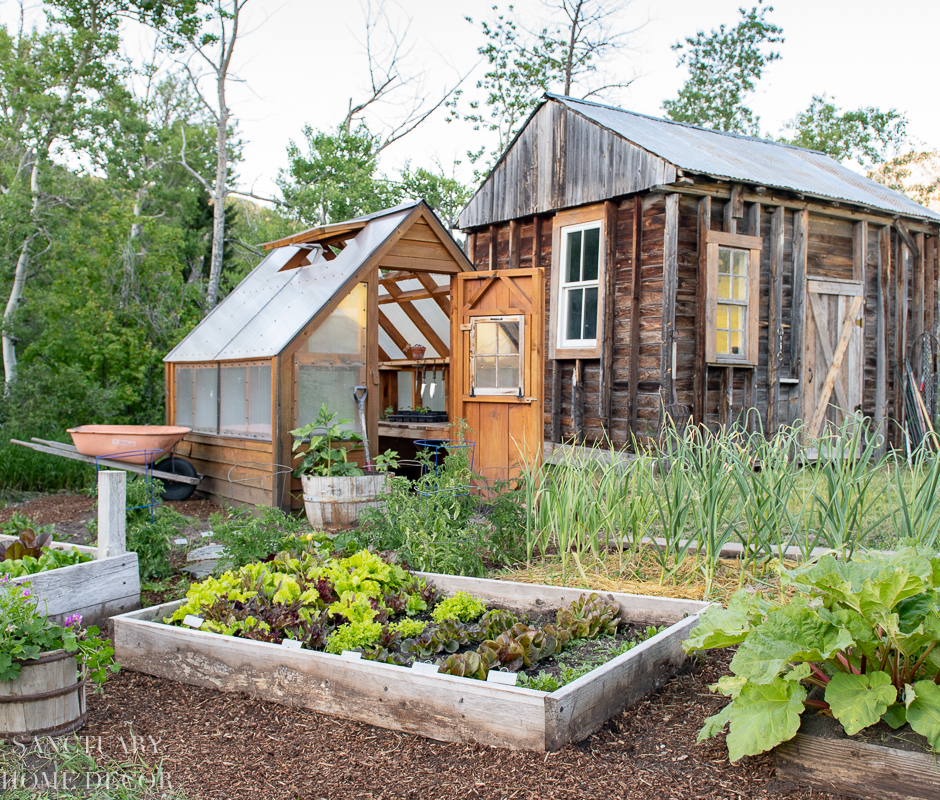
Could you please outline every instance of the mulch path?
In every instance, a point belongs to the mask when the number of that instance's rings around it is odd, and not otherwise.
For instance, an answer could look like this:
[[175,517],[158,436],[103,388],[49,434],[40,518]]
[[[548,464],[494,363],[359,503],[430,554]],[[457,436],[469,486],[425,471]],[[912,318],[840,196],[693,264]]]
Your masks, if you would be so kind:
[[706,688],[727,670],[728,653],[714,653],[692,664],[660,690],[608,722],[603,729],[586,740],[550,754],[499,749],[477,744],[445,743],[256,700],[242,694],[227,694],[129,672],[121,673],[106,684],[104,696],[90,696],[90,720],[80,736],[90,737],[103,754],[125,760],[132,733],[149,763],[161,760],[172,786],[199,800],[312,800],[345,798],[398,799],[403,798],[532,800],[545,798],[665,800],[675,798],[788,798],[805,800],[835,797],[774,779],[773,759],[766,755],[729,764],[723,736],[697,746],[694,739],[705,717],[717,711],[724,701]]

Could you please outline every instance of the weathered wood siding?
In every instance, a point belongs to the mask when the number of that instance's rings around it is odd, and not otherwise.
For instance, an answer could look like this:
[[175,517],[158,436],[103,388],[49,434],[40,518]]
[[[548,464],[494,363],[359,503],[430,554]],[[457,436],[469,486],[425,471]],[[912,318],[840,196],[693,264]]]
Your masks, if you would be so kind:
[[204,476],[197,489],[226,504],[275,505],[270,466],[273,461],[273,443],[257,440],[190,433],[176,447],[175,453],[191,462],[197,471]]
[[495,221],[506,221],[583,205],[637,192],[676,180],[676,171],[674,166],[556,102],[547,102],[540,107],[531,121],[526,124],[486,181],[461,214],[459,222],[461,228],[468,229]]
[[[746,423],[753,430],[793,423],[800,418],[800,365],[793,355],[800,352],[803,320],[794,307],[796,265],[794,239],[799,217],[807,217],[805,278],[848,281],[863,277],[865,344],[861,411],[878,420],[879,385],[884,395],[882,415],[890,444],[903,444],[897,422],[903,418],[898,379],[907,357],[920,378],[921,333],[938,334],[938,287],[940,243],[935,231],[911,233],[918,252],[911,251],[890,217],[848,213],[794,199],[785,193],[745,194],[743,217],[731,218],[727,184],[696,184],[696,192],[679,196],[676,238],[676,291],[674,307],[676,358],[674,369],[675,402],[695,409],[701,404],[704,422],[712,431],[725,424]],[[611,396],[610,420],[603,417],[602,361],[581,359],[579,388],[573,387],[578,362],[570,360],[547,361],[545,372],[545,440],[603,444],[607,435],[616,448],[631,444],[633,434],[641,438],[657,435],[663,404],[673,403],[664,375],[663,267],[667,196],[658,192],[614,197],[614,264]],[[696,306],[700,292],[699,205],[706,193],[711,197],[708,228],[761,237],[758,364],[754,368],[709,366],[703,373],[697,365]],[[541,266],[546,270],[546,308],[550,308],[552,214],[520,217],[511,225],[507,222],[474,229],[472,255],[475,269]],[[884,364],[878,365],[879,269],[883,288]],[[632,320],[634,253],[639,252],[639,315]],[[631,390],[633,335],[637,335],[636,386]],[[641,205],[638,248],[634,235],[634,206]],[[779,302],[771,302],[775,289],[774,265],[780,286]],[[631,401],[635,393],[635,424],[631,426]],[[533,240],[537,228],[542,232],[538,248]],[[862,241],[865,253],[855,253]]]

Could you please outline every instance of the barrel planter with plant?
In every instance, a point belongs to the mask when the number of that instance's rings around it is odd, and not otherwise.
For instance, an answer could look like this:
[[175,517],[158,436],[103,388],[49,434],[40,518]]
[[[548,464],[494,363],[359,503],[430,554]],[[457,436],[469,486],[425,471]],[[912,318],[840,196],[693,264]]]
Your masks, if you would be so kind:
[[109,670],[116,671],[111,646],[98,636],[99,630],[95,627],[83,628],[81,615],[72,615],[62,625],[49,620],[37,606],[29,584],[14,583],[6,576],[0,576],[0,618],[3,622],[0,632],[0,740],[26,741],[41,736],[61,735],[78,730],[86,721],[85,686],[88,681],[103,682]]
[[381,454],[375,458],[368,473],[349,459],[346,443],[363,441],[360,434],[344,429],[352,420],[340,419],[323,404],[315,421],[303,427],[290,431],[294,439],[293,449],[295,453],[306,445],[301,461],[294,471],[294,475],[301,478],[305,508],[309,522],[315,529],[345,527],[357,522],[359,514],[363,509],[377,504],[377,498],[384,488],[389,468],[395,466],[394,455]]

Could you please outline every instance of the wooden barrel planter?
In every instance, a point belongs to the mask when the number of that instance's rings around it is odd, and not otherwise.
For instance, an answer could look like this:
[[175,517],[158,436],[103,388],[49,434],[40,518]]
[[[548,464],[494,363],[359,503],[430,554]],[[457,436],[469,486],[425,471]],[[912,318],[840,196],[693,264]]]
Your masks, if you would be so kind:
[[372,474],[363,476],[343,477],[326,477],[307,475],[302,476],[303,495],[306,513],[309,523],[316,529],[327,527],[346,527],[358,521],[359,513],[365,508],[377,505],[377,498],[384,488],[387,474]]
[[87,718],[85,695],[86,677],[78,678],[78,664],[75,656],[61,649],[41,654],[39,658],[22,662],[21,674],[16,680],[0,683],[0,740],[28,741],[37,737],[60,735],[74,732],[83,726]]

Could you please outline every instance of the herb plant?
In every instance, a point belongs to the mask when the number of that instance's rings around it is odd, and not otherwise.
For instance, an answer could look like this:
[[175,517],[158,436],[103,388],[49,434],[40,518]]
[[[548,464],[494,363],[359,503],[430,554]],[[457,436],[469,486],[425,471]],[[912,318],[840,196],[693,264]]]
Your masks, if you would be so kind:
[[791,571],[779,566],[782,600],[743,590],[732,596],[727,609],[708,608],[684,645],[687,652],[739,645],[731,664],[732,675],[723,677],[712,687],[732,700],[719,714],[708,719],[698,739],[710,738],[731,723],[727,743],[732,760],[766,751],[797,734],[803,708],[824,709],[838,720],[850,736],[882,720],[896,729],[907,723],[926,738],[934,751],[940,751],[940,564],[940,553],[905,544],[893,552],[857,552],[850,562],[827,556]]
[[62,649],[75,654],[88,671],[89,676],[97,683],[104,683],[109,672],[118,672],[118,667],[113,661],[114,652],[107,640],[100,638],[98,627],[81,628],[82,618],[77,614],[66,618],[64,626],[51,621],[38,608],[29,583],[13,584],[6,575],[0,577],[0,682],[9,682],[19,677],[22,667],[45,652]]
[[352,419],[340,419],[337,414],[331,413],[324,402],[315,421],[297,429],[291,430],[291,434],[294,438],[293,449],[295,453],[307,443],[307,448],[294,472],[294,476],[313,475],[326,477],[349,476],[361,476],[365,473],[355,464],[348,461],[348,451],[342,442],[357,442],[363,440],[360,434],[346,430],[342,426],[352,423]]
[[224,514],[217,513],[210,515],[209,522],[213,540],[225,549],[219,561],[219,571],[239,568],[254,562],[270,560],[278,552],[287,549],[298,536],[307,536],[309,541],[316,541],[319,546],[326,541],[326,535],[321,532],[310,533],[306,520],[286,514],[278,508],[266,507],[259,509],[240,508]]

